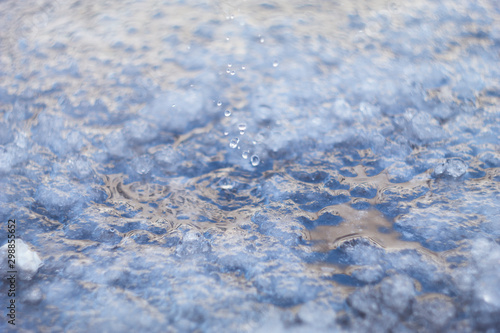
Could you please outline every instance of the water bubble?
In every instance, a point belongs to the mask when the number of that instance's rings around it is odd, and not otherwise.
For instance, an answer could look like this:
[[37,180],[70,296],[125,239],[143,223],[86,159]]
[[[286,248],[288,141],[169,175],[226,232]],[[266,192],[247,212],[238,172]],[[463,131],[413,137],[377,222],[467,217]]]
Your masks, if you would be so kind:
[[274,68],[278,67],[279,63],[279,62],[275,60],[273,63],[273,67],[276,67]]
[[245,160],[246,159],[249,157],[250,152],[247,150],[246,150],[242,152],[242,156]]
[[256,155],[252,155],[251,159],[250,159],[252,166],[258,166],[260,162],[260,158]]
[[224,115],[227,117],[231,116],[231,111],[229,110],[225,110]]
[[218,105],[220,107],[222,104],[221,100],[220,102],[219,100],[217,103],[217,107]]
[[229,144],[230,148],[234,148],[233,149],[237,147],[239,142],[239,138],[233,138],[230,142]]

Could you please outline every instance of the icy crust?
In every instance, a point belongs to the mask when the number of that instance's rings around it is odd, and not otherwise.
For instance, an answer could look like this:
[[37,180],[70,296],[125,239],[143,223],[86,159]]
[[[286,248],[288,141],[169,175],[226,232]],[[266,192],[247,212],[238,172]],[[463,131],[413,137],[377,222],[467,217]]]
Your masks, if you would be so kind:
[[327,2],[305,6],[303,2],[247,3],[204,3],[193,1],[158,3],[153,1],[70,3],[59,1],[41,6],[27,2],[4,1],[0,3],[0,54],[0,218],[18,220],[20,266],[19,305],[23,330],[79,332],[198,332],[455,332],[498,331],[500,306],[499,135],[499,7],[495,1],[420,1],[410,3],[370,4],[371,8]]
[[[15,239],[11,238],[13,241],[4,245],[0,249],[0,257],[3,259],[0,265],[3,272],[12,271],[16,271],[15,276],[24,281],[30,281],[35,276],[42,265],[42,261],[37,252],[31,249],[29,245],[25,243],[22,239]],[[8,254],[15,254],[12,258]],[[9,263],[14,264],[10,267]]]

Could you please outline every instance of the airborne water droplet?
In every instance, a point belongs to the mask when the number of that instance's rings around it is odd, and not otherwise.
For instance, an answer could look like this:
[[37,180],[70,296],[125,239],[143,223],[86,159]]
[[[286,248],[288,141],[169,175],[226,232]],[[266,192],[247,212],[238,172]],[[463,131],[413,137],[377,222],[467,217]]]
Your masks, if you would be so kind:
[[220,102],[219,100],[217,103],[217,107],[218,105],[220,107],[222,104],[221,100]]
[[246,159],[249,157],[249,153],[251,153],[247,150],[245,151],[243,151],[242,156],[245,160]]
[[246,127],[247,129],[246,123],[240,123],[238,126],[238,128],[240,132],[241,136],[242,135],[245,133]]
[[224,115],[227,117],[231,116],[231,111],[229,110],[225,110]]
[[260,158],[256,155],[252,155],[251,159],[250,160],[252,165],[254,166],[258,166],[260,162]]
[[235,138],[231,139],[231,140],[229,144],[230,148],[234,148],[233,149],[237,147],[239,142],[239,138]]
[[279,64],[278,61],[275,60],[273,63],[273,67],[278,67]]

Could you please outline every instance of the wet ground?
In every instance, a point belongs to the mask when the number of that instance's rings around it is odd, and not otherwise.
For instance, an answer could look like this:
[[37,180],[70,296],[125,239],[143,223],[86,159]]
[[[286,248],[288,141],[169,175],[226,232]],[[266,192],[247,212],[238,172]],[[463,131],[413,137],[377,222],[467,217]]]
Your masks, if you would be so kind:
[[[387,2],[383,1],[274,1],[19,1],[3,0],[0,9],[0,220],[17,219],[16,233],[43,262],[36,274],[28,273],[18,280],[16,327],[23,332],[364,332],[499,332],[500,320],[500,6],[496,0]],[[0,231],[0,245],[7,243],[7,226]],[[4,309],[0,328],[9,329]],[[2,307],[9,302],[6,292],[1,293]]]

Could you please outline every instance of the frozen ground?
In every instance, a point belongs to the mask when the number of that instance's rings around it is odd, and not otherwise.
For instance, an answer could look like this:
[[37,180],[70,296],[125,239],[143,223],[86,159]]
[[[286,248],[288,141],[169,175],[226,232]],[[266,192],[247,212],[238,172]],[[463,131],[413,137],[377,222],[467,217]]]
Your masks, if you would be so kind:
[[[25,276],[18,282],[17,327],[26,332],[485,332],[500,332],[500,6],[497,0],[339,1],[92,1],[4,1],[0,1],[0,217],[3,224],[15,217],[20,251],[24,251]],[[0,297],[3,310],[0,331],[6,328],[5,306],[8,302],[4,283]],[[0,229],[0,246],[7,242],[7,228]]]

